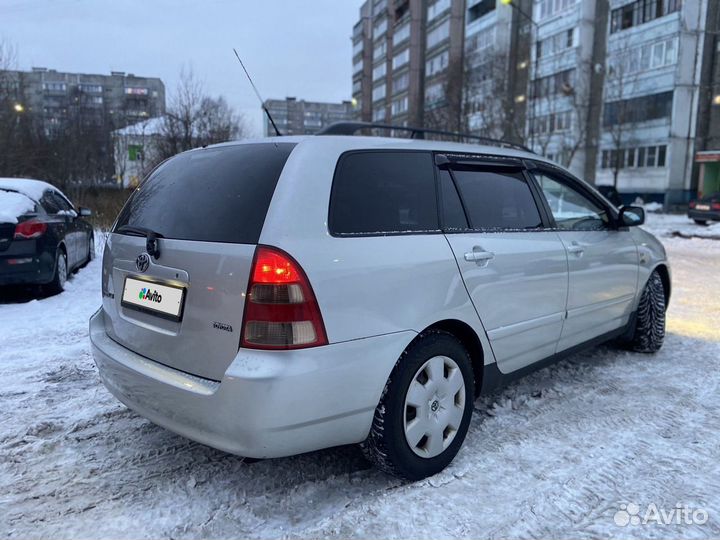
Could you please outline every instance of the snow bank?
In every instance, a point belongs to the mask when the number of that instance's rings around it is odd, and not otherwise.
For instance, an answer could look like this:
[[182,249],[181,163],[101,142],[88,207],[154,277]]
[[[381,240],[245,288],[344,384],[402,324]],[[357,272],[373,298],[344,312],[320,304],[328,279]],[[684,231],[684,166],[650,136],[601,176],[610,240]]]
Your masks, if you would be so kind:
[[646,216],[646,222],[642,227],[657,236],[664,237],[676,236],[687,238],[702,238],[716,240],[720,239],[720,223],[714,223],[708,226],[698,225],[686,215],[674,214],[648,213]]
[[18,217],[26,213],[33,211],[35,207],[35,203],[25,195],[20,193],[4,191],[0,191],[0,223],[18,223]]

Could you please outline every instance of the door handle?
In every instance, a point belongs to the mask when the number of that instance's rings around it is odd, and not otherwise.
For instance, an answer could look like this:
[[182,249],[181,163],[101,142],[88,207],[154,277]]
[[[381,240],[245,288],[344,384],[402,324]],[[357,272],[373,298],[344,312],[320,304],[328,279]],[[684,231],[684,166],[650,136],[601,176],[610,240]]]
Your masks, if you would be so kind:
[[483,266],[487,265],[490,260],[494,259],[495,255],[493,252],[486,251],[481,248],[477,246],[474,247],[472,252],[468,252],[464,254],[464,259],[469,262],[476,262]]
[[568,253],[574,254],[578,256],[578,257],[582,256],[584,252],[584,248],[576,242],[574,240],[567,248]]

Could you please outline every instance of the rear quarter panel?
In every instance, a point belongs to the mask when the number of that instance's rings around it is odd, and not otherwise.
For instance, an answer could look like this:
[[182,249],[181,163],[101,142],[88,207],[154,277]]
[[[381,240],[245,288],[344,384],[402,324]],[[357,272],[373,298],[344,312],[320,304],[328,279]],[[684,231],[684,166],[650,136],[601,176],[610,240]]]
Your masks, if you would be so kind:
[[[354,138],[347,141],[323,140],[319,137],[300,143],[292,153],[280,177],[259,242],[279,247],[292,255],[307,273],[321,309],[329,341],[333,343],[410,330],[416,333],[441,320],[452,319],[464,322],[474,329],[484,347],[486,362],[494,361],[485,332],[464,286],[451,249],[442,233],[381,236],[333,237],[328,230],[329,197],[336,164],[342,153],[353,149]],[[374,143],[359,137],[357,149],[383,148],[382,142]]]

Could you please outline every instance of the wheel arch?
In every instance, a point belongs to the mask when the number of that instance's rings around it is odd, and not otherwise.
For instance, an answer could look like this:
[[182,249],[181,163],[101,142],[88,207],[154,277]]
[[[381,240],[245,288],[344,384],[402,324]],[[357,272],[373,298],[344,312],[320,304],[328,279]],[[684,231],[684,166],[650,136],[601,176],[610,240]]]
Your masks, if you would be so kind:
[[475,381],[475,397],[479,396],[483,380],[485,353],[480,339],[475,330],[467,323],[457,319],[446,319],[434,323],[421,332],[420,335],[429,330],[440,330],[451,334],[461,341],[468,351],[471,357],[474,377]]
[[666,264],[660,263],[652,270],[658,272],[662,281],[665,299],[666,309],[669,304],[670,299],[671,295],[671,281],[669,269]]

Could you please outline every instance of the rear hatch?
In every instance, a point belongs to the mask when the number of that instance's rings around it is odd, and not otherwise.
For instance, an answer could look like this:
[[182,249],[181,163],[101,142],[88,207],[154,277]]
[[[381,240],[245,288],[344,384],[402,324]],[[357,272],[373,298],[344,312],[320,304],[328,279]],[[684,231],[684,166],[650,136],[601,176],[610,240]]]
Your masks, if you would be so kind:
[[[278,178],[294,145],[287,143],[252,143],[198,149],[175,156],[156,169],[133,194],[121,212],[108,241],[103,260],[103,300],[107,333],[111,338],[134,352],[171,367],[206,378],[220,380],[238,350],[246,289],[255,250]],[[153,252],[152,234],[158,236],[153,245],[160,251],[156,256],[149,256],[148,251]]]

